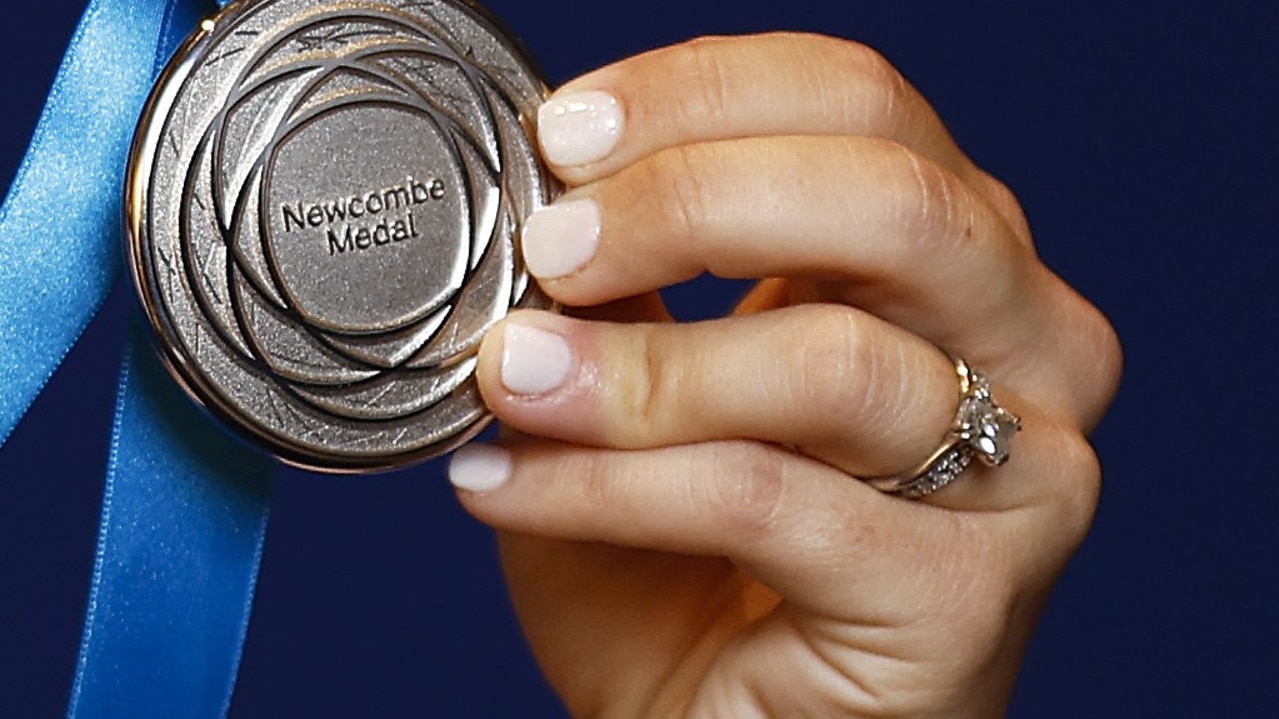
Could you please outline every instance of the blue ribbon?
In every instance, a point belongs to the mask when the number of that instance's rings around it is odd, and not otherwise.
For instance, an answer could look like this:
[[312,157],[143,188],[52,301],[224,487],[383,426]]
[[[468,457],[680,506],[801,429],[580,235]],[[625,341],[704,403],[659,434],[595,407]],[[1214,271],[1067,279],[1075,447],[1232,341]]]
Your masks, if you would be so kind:
[[[228,709],[251,604],[269,509],[271,461],[235,443],[180,394],[136,328],[121,376],[89,604],[69,712],[70,716],[223,716]],[[196,0],[92,0],[73,37],[29,149],[0,212],[0,428],[0,442],[7,438],[103,301],[119,270],[122,183],[132,132],[159,65],[210,5]]]
[[92,587],[69,715],[73,717],[215,717],[225,715],[230,701],[251,604],[269,508],[271,463],[265,456],[246,450],[215,427],[175,386],[141,332],[135,331],[122,376]]
[[132,130],[149,89],[166,3],[98,0],[90,5],[72,40],[27,153],[0,212],[0,372],[0,441],[9,434],[103,301],[118,272],[120,244],[117,228],[121,222],[121,183]]

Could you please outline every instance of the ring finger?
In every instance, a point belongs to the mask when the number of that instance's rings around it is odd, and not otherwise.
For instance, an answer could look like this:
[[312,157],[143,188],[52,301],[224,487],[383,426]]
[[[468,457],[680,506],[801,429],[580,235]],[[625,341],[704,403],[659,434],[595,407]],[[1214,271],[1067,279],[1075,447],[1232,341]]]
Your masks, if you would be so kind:
[[955,417],[959,396],[953,363],[938,349],[906,331],[869,314],[846,306],[815,304],[691,325],[594,323],[540,312],[516,313],[487,338],[481,350],[478,378],[485,401],[504,423],[524,432],[593,446],[636,449],[718,440],[751,439],[788,446],[860,478],[893,475],[914,467],[937,447]]

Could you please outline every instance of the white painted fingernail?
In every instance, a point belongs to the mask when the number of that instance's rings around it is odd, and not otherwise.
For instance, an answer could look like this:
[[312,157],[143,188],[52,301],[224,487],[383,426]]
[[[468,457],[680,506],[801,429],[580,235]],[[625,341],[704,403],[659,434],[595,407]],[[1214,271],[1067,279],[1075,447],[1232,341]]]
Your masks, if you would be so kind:
[[566,94],[552,99],[540,106],[538,117],[538,136],[546,160],[556,166],[571,166],[587,164],[601,160],[611,152],[620,138],[624,124],[621,106],[613,96],[601,91],[585,91]]
[[526,219],[521,233],[522,253],[529,272],[541,279],[553,279],[569,275],[581,268],[595,255],[599,243],[600,227],[600,212],[596,202],[590,198],[556,203],[535,212]]
[[568,342],[561,336],[545,330],[508,322],[504,329],[501,368],[501,382],[511,393],[532,396],[548,393],[563,384],[574,367],[575,359]]
[[462,447],[455,452],[448,467],[449,480],[457,488],[471,492],[480,493],[492,491],[504,485],[509,479],[512,473],[512,460],[510,452],[498,446],[479,444],[470,444]]

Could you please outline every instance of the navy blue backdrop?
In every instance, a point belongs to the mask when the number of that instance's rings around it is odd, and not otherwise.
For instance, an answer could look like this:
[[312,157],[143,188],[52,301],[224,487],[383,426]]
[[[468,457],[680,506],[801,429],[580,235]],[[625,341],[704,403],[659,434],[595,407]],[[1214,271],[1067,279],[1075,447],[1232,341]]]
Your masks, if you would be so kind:
[[[1096,525],[1049,607],[1015,698],[1014,717],[1272,716],[1279,699],[1279,571],[1271,525],[1279,496],[1273,437],[1276,429],[1276,229],[1279,225],[1279,119],[1273,105],[1279,82],[1279,6],[1272,2],[1012,3],[656,0],[639,3],[492,0],[492,6],[523,37],[555,85],[605,61],[700,34],[803,28],[862,40],[884,51],[932,99],[965,149],[1017,191],[1030,214],[1044,258],[1112,317],[1126,343],[1127,373],[1117,404],[1095,437],[1108,479]],[[233,716],[560,717],[564,714],[535,671],[503,596],[490,532],[459,512],[438,463],[390,476],[339,478],[282,472]],[[114,384],[132,300],[119,289],[0,456],[0,717],[58,716],[69,691],[93,550]],[[0,186],[8,185],[84,0],[44,0],[5,7],[5,42],[0,44]],[[675,293],[685,316],[722,313],[738,288],[700,281]]]

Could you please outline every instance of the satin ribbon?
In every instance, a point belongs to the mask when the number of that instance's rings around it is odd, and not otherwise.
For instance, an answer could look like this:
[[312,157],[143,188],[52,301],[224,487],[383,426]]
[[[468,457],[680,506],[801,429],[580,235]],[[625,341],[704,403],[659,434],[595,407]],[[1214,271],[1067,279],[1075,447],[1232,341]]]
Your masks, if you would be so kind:
[[122,377],[90,598],[69,713],[73,717],[224,717],[230,701],[252,601],[269,506],[271,461],[221,432],[177,388],[158,361],[154,350],[136,327]]
[[[136,327],[121,375],[99,534],[85,625],[69,711],[72,717],[170,716],[211,717],[226,714],[250,611],[269,507],[272,462],[231,439],[181,395]],[[0,426],[0,442],[6,439],[99,307],[119,271],[122,184],[132,132],[158,67],[213,4],[196,0],[92,0],[73,36],[26,157],[0,210]]]

